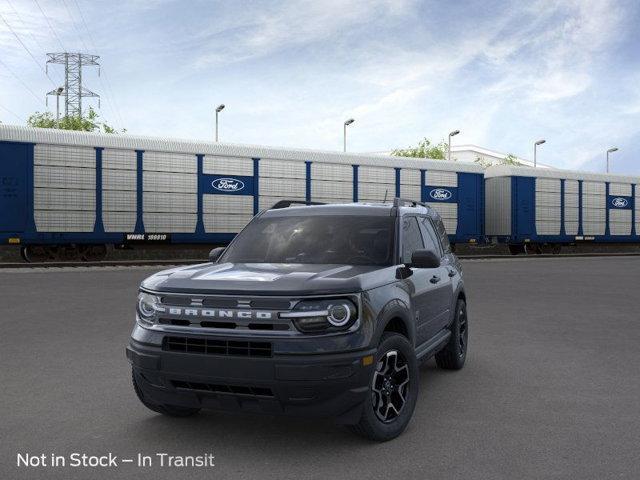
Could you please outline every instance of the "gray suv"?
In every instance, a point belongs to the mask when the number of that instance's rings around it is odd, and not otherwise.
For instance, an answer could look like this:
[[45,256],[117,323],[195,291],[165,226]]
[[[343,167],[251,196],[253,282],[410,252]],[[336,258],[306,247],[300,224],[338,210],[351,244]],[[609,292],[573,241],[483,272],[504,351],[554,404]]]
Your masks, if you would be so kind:
[[435,356],[438,367],[455,370],[464,367],[468,338],[466,302],[461,266],[451,250],[441,218],[434,209],[418,203],[395,198],[394,203],[322,205],[300,205],[286,201],[258,214],[227,247],[213,249],[208,263],[162,271],[142,281],[138,296],[136,321],[126,353],[132,367],[133,386],[141,402],[155,412],[173,416],[191,416],[203,408],[279,414],[328,417],[348,425],[358,433],[380,442],[402,434],[411,417],[419,394],[419,361]]

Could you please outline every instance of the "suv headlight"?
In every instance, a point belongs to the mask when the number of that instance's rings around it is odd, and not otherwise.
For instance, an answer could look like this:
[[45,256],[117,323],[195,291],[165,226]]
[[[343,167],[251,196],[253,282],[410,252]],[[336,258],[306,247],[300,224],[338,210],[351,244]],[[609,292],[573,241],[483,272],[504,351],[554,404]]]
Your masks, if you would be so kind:
[[338,298],[334,299],[304,300],[298,303],[291,312],[286,312],[280,313],[279,317],[291,319],[298,330],[304,333],[319,333],[348,330],[355,323],[358,317],[358,313],[356,305],[350,300],[345,298]]
[[155,324],[157,312],[164,311],[164,309],[160,304],[160,299],[158,296],[142,291],[140,291],[138,295],[137,304],[137,310],[138,318],[143,325],[149,326]]

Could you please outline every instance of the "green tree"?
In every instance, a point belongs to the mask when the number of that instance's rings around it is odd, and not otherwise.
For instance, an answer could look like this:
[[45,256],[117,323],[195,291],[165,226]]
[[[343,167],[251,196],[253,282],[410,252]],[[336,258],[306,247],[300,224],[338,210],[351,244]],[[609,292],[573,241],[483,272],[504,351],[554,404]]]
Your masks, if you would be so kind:
[[503,158],[499,160],[495,163],[482,157],[478,156],[475,160],[475,162],[485,169],[494,165],[501,165],[520,166],[524,165],[519,161],[515,155],[510,153]]
[[429,139],[425,138],[420,141],[416,147],[410,147],[406,149],[396,149],[391,152],[392,155],[397,156],[420,158],[426,158],[444,160],[447,158],[448,145],[443,141],[434,146]]
[[518,161],[516,156],[510,153],[501,161],[501,164],[506,165],[518,166],[522,166],[523,164],[522,163]]
[[[51,112],[37,112],[33,114],[28,118],[27,123],[30,126],[40,128],[48,128],[94,132],[115,133],[119,133],[116,129],[110,126],[105,122],[100,120],[99,115],[94,109],[90,107],[87,113],[81,117],[71,116],[63,116],[58,122]],[[126,129],[122,129],[122,133],[126,133]]]

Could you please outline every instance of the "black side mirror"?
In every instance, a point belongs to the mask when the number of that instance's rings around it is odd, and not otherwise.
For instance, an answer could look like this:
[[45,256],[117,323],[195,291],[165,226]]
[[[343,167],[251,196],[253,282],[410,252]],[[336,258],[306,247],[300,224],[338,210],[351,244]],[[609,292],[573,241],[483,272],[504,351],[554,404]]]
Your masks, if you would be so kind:
[[223,247],[219,247],[212,249],[209,254],[209,261],[212,263],[216,263],[219,258],[225,250],[225,248]]
[[416,268],[438,268],[441,264],[441,260],[439,256],[434,252],[430,250],[424,249],[415,250],[412,254],[411,265],[409,266]]

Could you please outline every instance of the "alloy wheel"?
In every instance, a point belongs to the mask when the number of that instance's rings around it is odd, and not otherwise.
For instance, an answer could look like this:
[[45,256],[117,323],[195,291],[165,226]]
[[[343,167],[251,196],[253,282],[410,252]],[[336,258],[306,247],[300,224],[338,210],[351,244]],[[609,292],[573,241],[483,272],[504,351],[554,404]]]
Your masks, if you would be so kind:
[[460,305],[458,313],[458,320],[459,330],[458,335],[459,351],[459,355],[462,356],[466,353],[467,341],[468,336],[467,329],[467,323],[466,308],[462,305]]
[[410,379],[408,363],[402,354],[396,350],[390,350],[383,356],[377,364],[373,377],[372,388],[372,400],[375,413],[379,420],[385,423],[389,423],[399,416],[403,409],[406,403],[410,386]]

